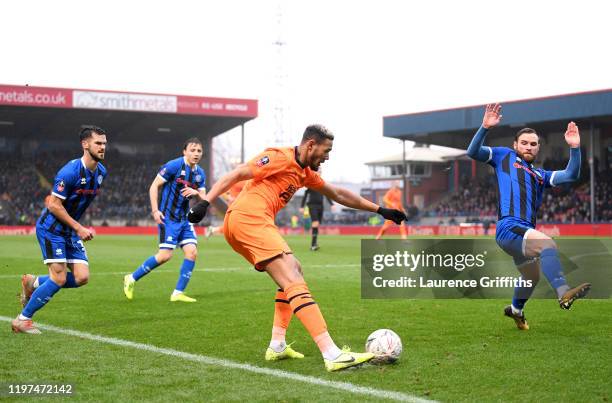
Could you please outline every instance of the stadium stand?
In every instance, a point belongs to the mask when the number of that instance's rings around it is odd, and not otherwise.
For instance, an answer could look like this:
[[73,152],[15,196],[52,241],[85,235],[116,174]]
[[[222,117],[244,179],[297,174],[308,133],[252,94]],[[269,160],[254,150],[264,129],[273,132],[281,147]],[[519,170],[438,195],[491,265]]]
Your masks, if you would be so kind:
[[[84,222],[91,223],[93,216],[97,225],[150,225],[148,189],[157,169],[164,163],[163,156],[149,155],[132,158],[111,150],[105,163],[110,173],[100,195],[90,208]],[[64,151],[28,155],[13,153],[0,155],[0,211],[0,225],[33,225],[44,206],[44,198],[50,193],[50,185],[57,170],[67,161],[75,156],[74,152]],[[463,183],[459,190],[423,212],[425,216],[446,218],[455,217],[493,217],[497,215],[497,191],[494,183],[488,178],[475,182]],[[552,189],[557,193],[554,198],[550,192],[546,195],[538,222],[555,223],[590,223],[588,176],[588,168],[583,175],[583,182],[577,187]],[[596,207],[598,222],[612,222],[612,171],[604,171],[599,173],[596,183]],[[367,225],[370,214],[341,211],[326,211],[325,223],[337,225]],[[287,224],[291,215],[298,214],[299,193],[291,203],[295,208],[288,207],[286,216],[279,217],[279,225]]]

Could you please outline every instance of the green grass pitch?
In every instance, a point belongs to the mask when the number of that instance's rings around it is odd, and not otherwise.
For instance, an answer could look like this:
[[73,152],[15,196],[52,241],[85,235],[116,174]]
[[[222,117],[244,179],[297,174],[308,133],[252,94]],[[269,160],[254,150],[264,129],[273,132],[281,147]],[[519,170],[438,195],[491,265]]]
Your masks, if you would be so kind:
[[[360,237],[321,236],[321,251],[309,252],[309,237],[287,237],[290,244],[302,264],[306,280],[327,321],[331,335],[337,343],[362,351],[367,335],[378,328],[393,328],[403,339],[404,352],[398,364],[386,366],[367,366],[343,372],[326,373],[318,350],[298,320],[292,319],[287,338],[306,359],[270,363],[262,359],[270,337],[275,286],[266,274],[257,273],[218,236],[200,240],[198,262],[186,294],[199,299],[195,304],[170,303],[169,298],[177,279],[182,253],[178,250],[174,259],[136,284],[134,302],[126,301],[122,291],[122,278],[156,250],[156,236],[100,236],[87,244],[91,268],[90,284],[80,289],[62,290],[35,318],[35,322],[174,350],[360,386],[439,401],[608,401],[612,396],[612,303],[608,300],[579,300],[570,311],[562,311],[554,300],[531,300],[525,310],[532,330],[521,332],[501,313],[511,296],[504,300],[361,300],[360,295]],[[325,386],[184,359],[49,331],[39,336],[12,335],[8,321],[0,321],[0,384],[6,391],[7,383],[74,383],[73,401],[313,401],[381,401],[381,397],[362,395]],[[46,273],[34,236],[0,236],[0,316],[13,318],[21,311],[17,298],[21,273]],[[41,401],[41,397],[20,398],[13,401]]]

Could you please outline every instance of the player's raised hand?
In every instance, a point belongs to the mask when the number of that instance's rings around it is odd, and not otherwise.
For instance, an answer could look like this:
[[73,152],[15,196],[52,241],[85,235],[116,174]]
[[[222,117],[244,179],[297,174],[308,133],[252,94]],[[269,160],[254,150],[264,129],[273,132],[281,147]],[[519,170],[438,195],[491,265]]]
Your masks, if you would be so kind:
[[94,238],[94,235],[92,231],[87,228],[83,227],[85,226],[80,226],[77,230],[76,232],[80,239],[84,241],[88,241]]
[[568,123],[567,129],[565,133],[565,139],[568,145],[572,148],[578,148],[580,145],[580,138],[578,126],[572,121],[572,122]]
[[500,122],[502,117],[501,112],[501,105],[497,103],[495,104],[487,104],[485,110],[482,126],[487,129],[496,126]]
[[161,211],[157,210],[152,213],[152,216],[154,220],[158,225],[162,225],[165,218],[164,214]]

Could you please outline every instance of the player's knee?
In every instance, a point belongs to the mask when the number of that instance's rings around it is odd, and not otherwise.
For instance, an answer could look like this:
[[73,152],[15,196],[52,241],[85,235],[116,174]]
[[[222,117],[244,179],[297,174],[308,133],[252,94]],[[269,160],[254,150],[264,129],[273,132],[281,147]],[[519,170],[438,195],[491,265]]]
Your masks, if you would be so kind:
[[89,280],[89,273],[82,273],[84,274],[79,274],[75,275],[75,282],[76,282],[78,286],[83,286],[87,284]]
[[296,259],[295,258],[294,269],[298,275],[303,277],[303,273],[301,263]]
[[550,238],[546,239],[541,239],[537,240],[537,246],[536,248],[540,254],[545,250],[549,250],[555,252],[557,251],[557,246],[554,240]]
[[158,252],[155,257],[156,260],[160,265],[165,263],[169,261],[170,260],[172,256],[172,252],[170,251],[163,250],[163,251]]
[[192,248],[185,250],[185,258],[189,260],[195,261],[197,258],[198,253],[196,248]]
[[62,287],[65,285],[67,277],[66,276],[66,272],[51,272],[50,275],[51,280],[59,286]]

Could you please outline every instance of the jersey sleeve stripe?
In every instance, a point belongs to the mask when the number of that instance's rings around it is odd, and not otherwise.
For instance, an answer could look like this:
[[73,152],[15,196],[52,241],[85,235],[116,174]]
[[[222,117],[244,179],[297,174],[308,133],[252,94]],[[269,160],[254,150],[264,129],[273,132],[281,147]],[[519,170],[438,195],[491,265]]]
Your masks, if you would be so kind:
[[492,158],[493,155],[492,148],[487,146],[483,146],[483,148],[487,148],[489,152],[489,156],[487,160],[484,162],[486,163],[490,162]]
[[52,192],[52,196],[53,195],[63,200],[67,199],[66,198],[66,197],[54,192]]
[[553,171],[553,172],[550,178],[549,183],[551,187],[554,187],[555,186],[554,182],[554,178],[557,172],[558,171]]

